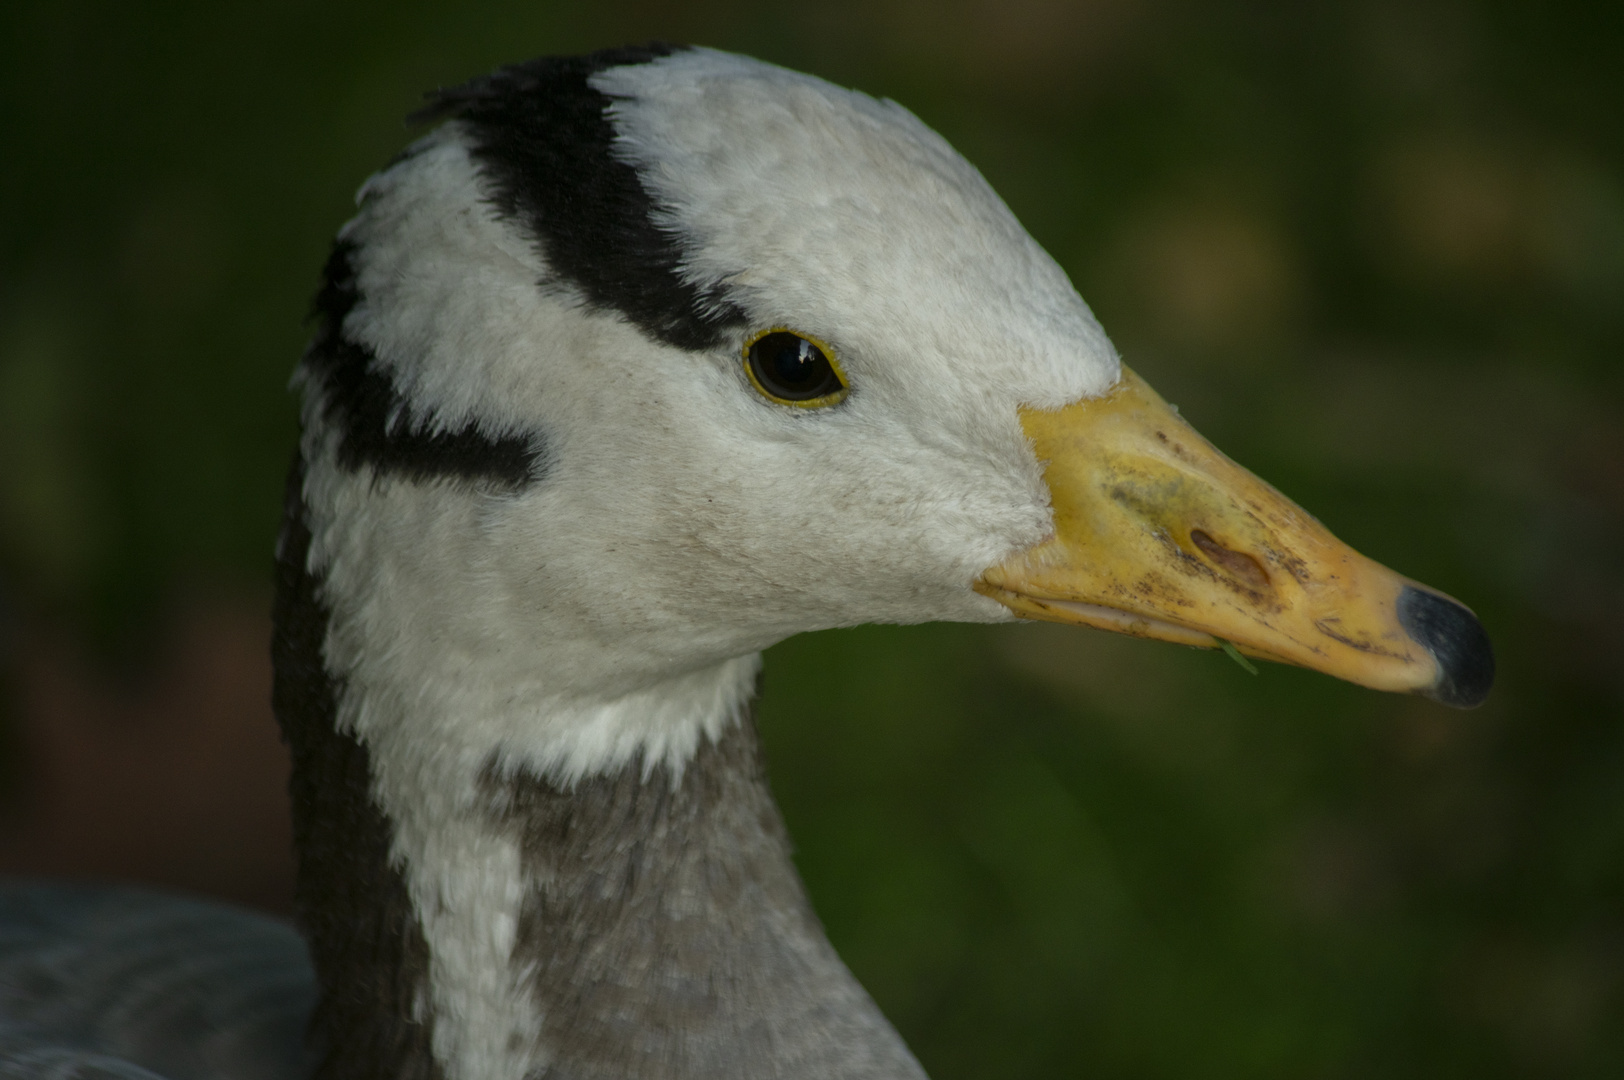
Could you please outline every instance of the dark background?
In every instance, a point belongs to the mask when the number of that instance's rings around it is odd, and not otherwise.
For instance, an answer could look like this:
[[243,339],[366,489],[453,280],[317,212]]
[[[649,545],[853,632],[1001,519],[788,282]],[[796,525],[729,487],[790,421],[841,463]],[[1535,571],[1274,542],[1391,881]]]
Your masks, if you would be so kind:
[[268,565],[296,412],[286,388],[318,266],[359,182],[410,138],[400,119],[426,90],[523,57],[661,37],[743,51],[903,102],[960,147],[1071,274],[1131,363],[1206,434],[1368,554],[1473,605],[1495,638],[1502,679],[1485,707],[1466,714],[1269,665],[1254,679],[1219,655],[1050,626],[873,628],[794,639],[771,652],[761,721],[802,869],[834,941],[936,1077],[1615,1077],[1624,1075],[1624,288],[1624,6],[1609,2],[1303,2],[1196,4],[1159,0],[759,3],[144,3],[56,0],[0,8],[0,700],[4,737],[0,867],[144,879],[285,909],[289,888],[282,759],[267,709]]

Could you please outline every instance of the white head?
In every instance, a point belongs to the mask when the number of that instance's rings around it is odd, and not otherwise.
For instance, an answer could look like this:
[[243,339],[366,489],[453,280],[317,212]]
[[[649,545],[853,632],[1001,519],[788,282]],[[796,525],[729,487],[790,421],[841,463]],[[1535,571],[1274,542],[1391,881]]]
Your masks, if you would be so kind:
[[[415,760],[440,758],[465,772],[491,760],[572,777],[642,759],[680,764],[705,730],[715,735],[753,690],[758,651],[795,632],[868,622],[1003,621],[1017,612],[1205,646],[1227,639],[1253,655],[1303,664],[1379,688],[1418,690],[1454,704],[1476,704],[1493,680],[1488,640],[1468,610],[1356,555],[1285,498],[1223,457],[1130,374],[1061,270],[1027,235],[973,167],[902,107],[742,57],[705,50],[639,49],[521,65],[441,96],[429,111],[447,122],[362,187],[359,214],[343,229],[318,306],[325,323],[303,364],[305,497],[315,571],[331,611],[325,662],[347,684],[339,720],[371,741],[399,739]],[[766,394],[747,354],[764,332],[789,330],[824,349],[832,394],[796,404]]]
[[[307,510],[333,616],[328,662],[374,692],[425,697],[488,754],[493,744],[575,774],[646,747],[681,758],[696,714],[724,715],[753,682],[758,650],[799,631],[862,623],[1010,619],[1009,609],[972,591],[979,574],[1051,532],[1050,495],[1017,411],[1100,395],[1119,380],[1119,359],[1081,298],[970,164],[902,107],[742,57],[697,48],[569,74],[541,94],[525,93],[522,67],[445,100],[450,120],[361,188],[359,213],[344,230],[322,306],[330,322],[303,365]],[[746,374],[746,342],[770,328],[790,328],[827,346],[850,389],[838,404],[808,409],[768,399]],[[571,749],[560,723],[598,731]]]

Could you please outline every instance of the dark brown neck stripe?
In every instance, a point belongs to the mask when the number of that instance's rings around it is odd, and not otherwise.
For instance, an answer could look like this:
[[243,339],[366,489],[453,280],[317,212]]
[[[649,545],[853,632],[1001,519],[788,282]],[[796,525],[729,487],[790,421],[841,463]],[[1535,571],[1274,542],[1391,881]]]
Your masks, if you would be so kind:
[[324,1080],[442,1080],[430,1047],[432,1019],[426,1007],[428,949],[401,875],[388,861],[393,828],[370,796],[371,770],[367,746],[335,727],[340,685],[324,666],[323,649],[329,618],[318,579],[308,569],[310,540],[302,494],[304,467],[297,460],[288,481],[284,525],[278,545],[273,648],[275,671],[272,704],[293,759],[291,794],[295,840],[299,858],[295,906],[322,988],[308,1034],[319,1062],[312,1076]]

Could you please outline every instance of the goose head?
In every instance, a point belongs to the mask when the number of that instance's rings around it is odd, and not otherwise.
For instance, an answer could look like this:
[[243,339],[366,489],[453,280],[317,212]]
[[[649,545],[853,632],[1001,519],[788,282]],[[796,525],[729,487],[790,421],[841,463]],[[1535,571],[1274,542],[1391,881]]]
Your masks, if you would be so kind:
[[[303,367],[306,481],[324,519],[316,552],[343,612],[333,650],[343,665],[455,698],[506,695],[509,703],[446,701],[451,714],[508,715],[521,742],[557,702],[608,702],[727,666],[724,694],[745,692],[759,650],[796,632],[871,622],[1058,620],[1285,660],[1383,689],[1420,691],[1461,706],[1481,701],[1491,670],[1481,629],[1465,609],[1356,555],[1285,498],[1219,454],[1125,367],[1083,300],[971,165],[902,107],[741,57],[696,48],[514,69],[440,97],[430,111],[448,121],[361,189],[359,214],[343,231],[321,301],[329,322]],[[671,716],[616,743],[554,749],[571,772],[684,726]]]
[[[567,793],[626,772],[681,771],[739,723],[766,647],[798,632],[873,622],[1055,620],[1282,660],[1374,687],[1475,705],[1493,676],[1486,637],[1467,609],[1354,553],[1293,503],[1216,451],[1126,367],[1078,293],[971,165],[903,107],[738,56],[702,49],[645,48],[521,65],[437,96],[426,115],[442,124],[361,188],[358,214],[340,233],[317,305],[322,325],[299,370],[304,431],[283,543],[278,705],[301,771],[326,752],[311,731],[326,725],[365,751],[359,778],[382,821],[377,835],[430,957],[413,1017],[436,1016],[434,1053],[453,1075],[518,1075],[551,1053],[517,987],[548,959],[514,960],[527,890],[554,888],[562,872],[504,831],[517,777]],[[337,855],[306,858],[307,874],[334,871]]]

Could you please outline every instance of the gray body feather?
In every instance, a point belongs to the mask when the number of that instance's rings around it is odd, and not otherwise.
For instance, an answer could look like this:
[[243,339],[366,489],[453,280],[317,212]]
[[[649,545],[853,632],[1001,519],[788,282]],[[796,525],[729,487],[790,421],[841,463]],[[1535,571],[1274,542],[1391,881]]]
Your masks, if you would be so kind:
[[0,885],[0,1076],[12,1080],[289,1080],[306,1074],[304,1030],[317,990],[304,944],[292,926],[242,910],[124,887],[10,882]]

